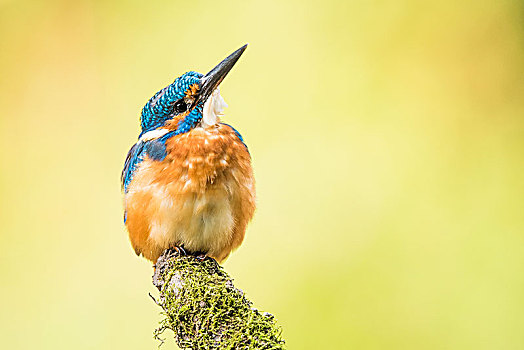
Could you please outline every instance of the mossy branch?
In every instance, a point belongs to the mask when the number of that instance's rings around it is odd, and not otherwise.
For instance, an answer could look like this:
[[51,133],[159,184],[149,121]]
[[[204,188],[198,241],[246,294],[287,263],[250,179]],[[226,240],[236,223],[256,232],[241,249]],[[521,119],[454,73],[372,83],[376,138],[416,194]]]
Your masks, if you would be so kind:
[[201,260],[194,257],[181,255],[177,251],[168,250],[158,259],[153,277],[153,284],[160,290],[160,297],[155,301],[163,310],[164,318],[155,333],[155,337],[163,341],[160,337],[163,332],[168,329],[173,330],[175,340],[178,346],[183,349],[285,349],[284,341],[281,336],[281,328],[276,324],[274,316],[268,313],[262,313],[252,307],[252,302],[247,299],[242,291],[234,287],[232,279],[214,259],[208,258]]

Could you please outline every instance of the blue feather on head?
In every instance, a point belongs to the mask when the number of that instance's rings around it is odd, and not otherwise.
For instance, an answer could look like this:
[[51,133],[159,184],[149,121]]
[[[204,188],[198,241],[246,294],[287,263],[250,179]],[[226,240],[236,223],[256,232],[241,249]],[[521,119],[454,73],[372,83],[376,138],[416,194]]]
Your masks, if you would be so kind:
[[[147,132],[162,126],[168,120],[172,117],[174,112],[173,108],[175,102],[185,97],[185,94],[188,89],[196,83],[200,87],[203,74],[194,71],[190,71],[177,78],[173,83],[159,91],[150,99],[142,109],[141,118],[141,126],[142,130],[140,136]],[[188,117],[191,115],[190,119],[194,119],[199,116],[192,113]]]

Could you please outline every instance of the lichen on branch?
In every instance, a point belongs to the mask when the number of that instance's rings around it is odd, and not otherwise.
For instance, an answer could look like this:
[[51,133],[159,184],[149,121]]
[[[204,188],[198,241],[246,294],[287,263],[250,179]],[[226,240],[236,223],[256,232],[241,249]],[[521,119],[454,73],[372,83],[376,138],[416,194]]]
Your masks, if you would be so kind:
[[252,306],[252,302],[247,299],[242,291],[234,287],[232,279],[214,259],[208,258],[203,260],[190,256],[180,255],[177,251],[166,250],[158,260],[153,278],[153,282],[160,292],[160,296],[155,301],[163,310],[164,319],[160,322],[160,327],[155,330],[155,338],[162,340],[161,335],[168,329],[173,330],[175,340],[178,346],[183,349],[285,349],[285,343],[281,336],[281,328],[277,324],[273,315],[260,312]]

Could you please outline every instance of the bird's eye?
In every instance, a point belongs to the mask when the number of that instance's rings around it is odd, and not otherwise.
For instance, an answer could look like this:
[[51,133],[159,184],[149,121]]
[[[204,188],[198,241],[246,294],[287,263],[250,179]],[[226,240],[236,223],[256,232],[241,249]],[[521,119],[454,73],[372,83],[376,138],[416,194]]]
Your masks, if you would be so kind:
[[181,100],[176,101],[174,107],[175,111],[179,114],[184,112],[187,110],[187,106],[186,102],[183,99],[179,99]]

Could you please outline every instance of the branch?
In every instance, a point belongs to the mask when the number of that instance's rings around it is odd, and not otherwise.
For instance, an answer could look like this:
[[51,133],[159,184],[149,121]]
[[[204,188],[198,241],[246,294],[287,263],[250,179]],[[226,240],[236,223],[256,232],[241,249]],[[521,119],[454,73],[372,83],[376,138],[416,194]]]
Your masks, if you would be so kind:
[[154,301],[163,309],[165,317],[161,322],[160,327],[155,330],[155,337],[163,342],[160,336],[165,330],[170,329],[174,332],[175,341],[180,348],[185,349],[285,349],[285,343],[281,336],[281,328],[276,324],[273,314],[263,313],[252,307],[252,302],[247,299],[242,291],[234,287],[232,279],[214,259],[207,258],[202,261],[192,256],[181,256],[178,252],[171,250],[166,250],[158,260],[153,278],[153,283],[160,291],[159,299]]

